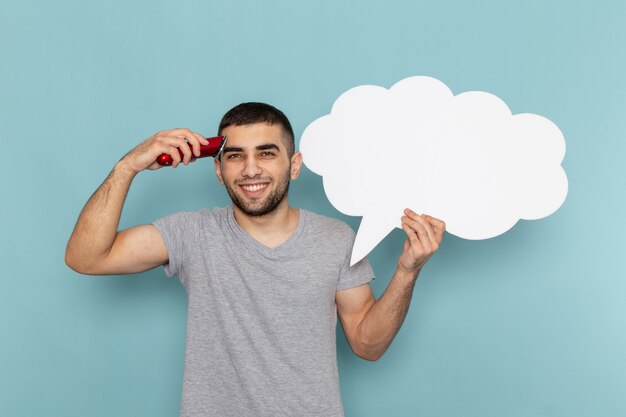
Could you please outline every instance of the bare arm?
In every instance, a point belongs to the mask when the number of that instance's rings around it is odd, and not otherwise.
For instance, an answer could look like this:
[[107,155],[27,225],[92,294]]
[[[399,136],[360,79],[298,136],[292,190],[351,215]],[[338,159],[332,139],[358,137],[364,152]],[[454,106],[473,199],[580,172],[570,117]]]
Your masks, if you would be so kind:
[[[181,163],[188,164],[194,155],[198,156],[200,144],[206,144],[206,140],[201,136],[186,129],[177,129],[158,133],[139,145],[120,160],[102,184],[90,198],[81,213],[67,246],[65,260],[68,266],[80,273],[96,275],[135,273],[151,269],[168,261],[167,249],[158,230],[152,225],[137,226],[118,232],[119,221],[126,196],[135,175],[146,169],[156,169],[161,168],[155,161],[159,154],[168,153],[173,157],[173,168]],[[179,147],[184,153],[182,161],[178,152]]]
[[426,215],[420,216],[408,209],[402,219],[404,231],[407,235],[403,253],[398,262],[398,266],[387,288],[379,300],[375,300],[369,284],[337,292],[336,299],[338,313],[347,339],[354,353],[367,360],[376,360],[384,354],[399,330],[407,314],[416,280],[422,267],[438,248],[445,230],[445,225],[442,221]]

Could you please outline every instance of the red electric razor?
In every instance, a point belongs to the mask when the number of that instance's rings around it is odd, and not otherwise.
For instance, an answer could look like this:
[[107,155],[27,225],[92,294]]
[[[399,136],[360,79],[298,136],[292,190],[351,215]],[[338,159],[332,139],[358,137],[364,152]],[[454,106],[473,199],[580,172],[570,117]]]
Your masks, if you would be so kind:
[[[209,144],[200,146],[200,156],[196,157],[194,154],[192,160],[199,158],[206,157],[219,157],[224,147],[227,140],[227,136],[219,136],[215,137],[206,138]],[[173,162],[172,157],[168,154],[161,154],[156,161],[159,165],[166,166],[171,166]],[[183,153],[179,148],[178,151],[182,159],[183,157]]]

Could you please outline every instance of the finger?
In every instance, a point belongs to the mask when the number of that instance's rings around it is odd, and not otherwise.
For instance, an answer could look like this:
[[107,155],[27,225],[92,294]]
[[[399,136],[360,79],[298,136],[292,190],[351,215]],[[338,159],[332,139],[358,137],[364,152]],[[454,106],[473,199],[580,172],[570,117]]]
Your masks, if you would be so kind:
[[412,218],[416,218],[420,215],[419,214],[408,208],[405,208],[404,210],[404,214]]
[[424,218],[423,214],[420,218],[428,234],[428,237],[430,241],[431,247],[434,251],[438,250],[439,244],[440,243],[439,238],[436,231],[435,231],[430,223]]
[[165,138],[176,138],[176,142],[178,147],[182,150],[182,146],[179,145],[179,143],[178,139],[184,139],[188,138],[192,136],[192,132],[187,128],[176,128],[174,129],[168,130],[160,132]]
[[438,238],[438,242],[441,243],[442,238],[446,228],[445,222],[429,215],[424,215],[424,216],[428,222],[432,225],[434,231]]
[[436,235],[429,222],[421,216],[409,209],[406,209],[405,212],[408,213],[408,217],[414,221],[420,224],[424,229],[426,233],[427,237],[431,242],[431,246],[437,243]]
[[430,216],[423,214],[424,215],[419,215],[411,210],[406,208],[405,212],[408,213],[409,217],[417,221],[424,226],[427,232],[429,240],[431,241],[431,245],[434,250],[437,250],[439,245],[441,241],[441,237],[442,233],[438,233],[433,229],[432,224],[428,221],[427,217],[434,218]]
[[191,133],[198,139],[199,143],[203,145],[206,145],[210,142],[202,135],[192,131]]
[[166,153],[170,155],[172,158],[172,168],[176,168],[180,163],[181,162],[181,158],[179,152],[179,148],[175,146],[171,145]]
[[180,134],[174,134],[173,131],[166,131],[162,132],[159,132],[158,136],[155,137],[157,142],[168,146],[172,146],[179,147],[182,140],[184,143],[184,135]]
[[423,247],[414,229],[413,229],[405,223],[403,221],[402,226],[402,228],[406,235],[411,247],[415,248],[420,251],[423,250]]
[[201,135],[197,133],[185,128],[186,129],[180,129],[184,132],[184,136],[187,138],[188,142],[192,148],[192,151],[195,156],[198,157],[200,156],[200,146],[203,144],[208,144],[208,141]]
[[185,139],[192,152],[192,160],[194,156],[196,157],[200,156],[200,147],[201,145],[197,137],[193,134],[188,134],[190,135],[185,136]]
[[423,217],[434,227],[432,228],[438,229],[440,228],[445,229],[445,222],[439,219],[434,217],[427,214],[423,214],[422,217]]
[[190,144],[190,140],[185,137],[186,136],[182,136],[177,138],[175,147],[176,146],[177,146],[183,154],[182,161],[183,164],[187,165],[193,156],[192,151]]
[[430,250],[432,245],[427,228],[423,223],[425,223],[424,219],[414,220],[407,216],[403,216],[402,221],[403,223],[415,231],[422,246],[425,250]]

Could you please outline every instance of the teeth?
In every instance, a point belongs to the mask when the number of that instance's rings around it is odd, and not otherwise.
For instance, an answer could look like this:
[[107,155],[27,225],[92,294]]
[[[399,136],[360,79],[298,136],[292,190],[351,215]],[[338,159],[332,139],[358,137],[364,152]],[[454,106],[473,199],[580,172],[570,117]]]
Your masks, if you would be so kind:
[[268,184],[256,184],[254,185],[242,185],[242,189],[243,188],[247,191],[253,192],[258,191],[267,187]]

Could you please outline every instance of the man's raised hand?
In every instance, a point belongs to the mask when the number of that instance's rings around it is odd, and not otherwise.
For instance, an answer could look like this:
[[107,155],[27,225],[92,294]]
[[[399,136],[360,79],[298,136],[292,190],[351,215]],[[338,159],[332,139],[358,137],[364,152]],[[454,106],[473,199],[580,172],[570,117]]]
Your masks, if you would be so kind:
[[[173,161],[171,166],[175,168],[181,163],[187,165],[200,155],[200,146],[208,144],[208,141],[201,135],[186,128],[175,129],[160,131],[140,144],[125,155],[120,162],[122,162],[130,169],[136,173],[140,172],[146,169],[155,170],[163,167],[155,161],[162,154],[167,154],[171,156]],[[178,151],[179,148],[183,155],[182,159]]]

